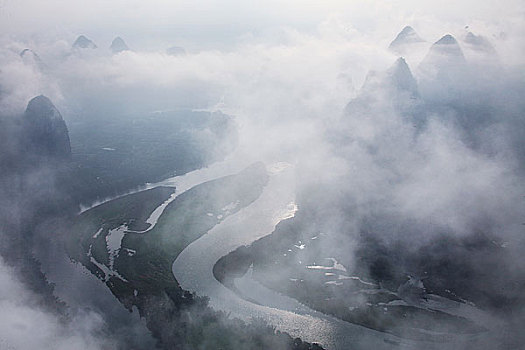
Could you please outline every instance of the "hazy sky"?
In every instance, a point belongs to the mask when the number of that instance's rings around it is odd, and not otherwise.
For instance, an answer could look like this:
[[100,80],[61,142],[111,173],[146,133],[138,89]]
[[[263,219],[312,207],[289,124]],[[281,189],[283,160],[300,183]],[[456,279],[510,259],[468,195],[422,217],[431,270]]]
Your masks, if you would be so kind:
[[34,0],[0,0],[0,32],[20,37],[47,34],[51,36],[75,36],[82,32],[97,42],[109,41],[114,35],[120,35],[127,39],[128,44],[142,48],[181,43],[188,47],[224,47],[248,35],[262,35],[283,26],[312,31],[325,19],[337,16],[352,29],[367,33],[381,33],[390,39],[404,24],[411,24],[417,27],[423,36],[440,34],[443,29],[454,30],[469,25],[479,32],[502,30],[523,30],[523,19],[525,15],[525,2],[518,0],[455,1],[447,0],[437,2],[408,0],[389,1],[341,0],[235,1],[231,0],[219,1],[178,1],[156,0],[152,1],[122,0],[107,1],[55,0],[44,1]]

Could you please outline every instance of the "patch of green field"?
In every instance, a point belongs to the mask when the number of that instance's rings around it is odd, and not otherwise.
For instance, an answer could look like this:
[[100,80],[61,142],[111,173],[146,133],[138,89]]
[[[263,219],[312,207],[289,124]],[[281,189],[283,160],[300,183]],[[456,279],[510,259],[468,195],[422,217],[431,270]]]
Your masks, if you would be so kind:
[[165,201],[176,189],[164,186],[156,188],[132,194],[110,201],[87,211],[78,216],[76,221],[71,226],[67,243],[67,249],[71,258],[81,263],[98,276],[104,278],[104,273],[95,265],[90,260],[88,256],[88,252],[91,246],[91,254],[97,261],[107,266],[109,265],[109,257],[106,246],[106,236],[110,230],[118,227],[123,224],[127,224],[130,229],[145,228],[147,227],[146,221],[153,210]]

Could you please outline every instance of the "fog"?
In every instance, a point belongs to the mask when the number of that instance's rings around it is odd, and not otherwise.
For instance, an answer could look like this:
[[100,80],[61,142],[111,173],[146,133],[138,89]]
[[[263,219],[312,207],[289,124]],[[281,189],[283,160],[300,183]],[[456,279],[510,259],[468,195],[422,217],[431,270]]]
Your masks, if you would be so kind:
[[57,317],[38,308],[33,295],[16,278],[13,270],[5,266],[2,260],[1,271],[1,306],[3,313],[1,339],[2,348],[9,349],[32,349],[36,348],[55,349],[69,349],[73,348],[86,349],[98,349],[116,346],[110,340],[103,336],[103,322],[100,316],[95,313],[87,311],[74,316],[67,323]]
[[[134,1],[48,2],[4,0],[0,2],[0,105],[1,117],[17,119],[33,96],[46,95],[60,111],[70,131],[74,156],[76,138],[86,125],[101,125],[115,117],[132,120],[135,115],[184,109],[220,111],[234,117],[239,144],[229,159],[239,164],[287,162],[295,166],[294,184],[299,209],[317,207],[318,220],[311,223],[334,236],[323,243],[325,252],[344,252],[346,269],[353,267],[360,231],[370,229],[389,245],[399,241],[416,251],[444,234],[460,239],[480,231],[495,239],[494,244],[505,248],[505,255],[475,288],[481,288],[501,277],[496,283],[515,283],[504,294],[519,301],[508,326],[511,339],[519,339],[514,327],[525,316],[520,286],[524,286],[525,264],[522,258],[525,184],[525,123],[524,116],[525,5],[522,1],[442,2],[430,5],[415,1],[298,1],[257,3],[164,1],[144,2]],[[52,349],[106,349],[135,344],[146,330],[136,314],[114,316],[104,308],[112,297],[108,291],[103,303],[73,297],[83,284],[68,290],[59,284],[54,294],[69,305],[67,320],[34,301],[34,292],[17,275],[16,268],[0,260],[1,317],[0,348],[31,349],[37,346]],[[72,271],[65,258],[56,263],[48,249],[59,249],[45,244],[31,248],[51,282]],[[390,43],[406,24],[412,26],[423,40],[400,54],[387,49]],[[433,44],[450,33],[457,41],[462,53],[433,52]],[[81,33],[93,41],[98,49],[75,49],[70,46]],[[108,331],[108,323],[122,318],[136,336],[123,337],[124,328]],[[112,54],[109,47],[115,36],[121,36],[131,50]],[[0,204],[6,213],[18,212],[7,193]],[[170,55],[165,50],[174,46],[185,48],[186,54]],[[36,185],[47,173],[32,174],[30,182]],[[41,229],[35,235],[44,242],[48,231]],[[469,31],[483,42],[469,39]],[[401,55],[409,73],[397,60]],[[28,47],[32,54],[19,54]]]

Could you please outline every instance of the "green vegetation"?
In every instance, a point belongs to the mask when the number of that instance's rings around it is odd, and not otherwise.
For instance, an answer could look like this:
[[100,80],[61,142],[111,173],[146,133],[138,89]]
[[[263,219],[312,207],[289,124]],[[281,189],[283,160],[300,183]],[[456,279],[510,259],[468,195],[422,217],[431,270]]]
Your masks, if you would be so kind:
[[91,246],[91,252],[94,258],[99,262],[107,266],[109,265],[109,258],[106,246],[106,237],[110,230],[118,227],[123,224],[127,224],[130,229],[135,228],[142,228],[146,227],[146,221],[152,211],[166,200],[168,199],[175,189],[167,187],[159,187],[153,189],[140,192],[121,197],[99,206],[93,208],[81,214],[73,224],[70,229],[70,234],[67,240],[67,246],[68,252],[71,258],[81,263],[98,276],[105,277],[104,273],[95,265],[90,260],[87,254]]

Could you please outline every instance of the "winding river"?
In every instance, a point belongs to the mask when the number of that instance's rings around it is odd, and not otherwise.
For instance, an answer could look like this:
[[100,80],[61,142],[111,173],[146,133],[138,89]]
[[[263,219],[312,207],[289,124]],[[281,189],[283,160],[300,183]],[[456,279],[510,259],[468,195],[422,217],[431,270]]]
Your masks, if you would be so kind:
[[229,313],[231,317],[236,317],[246,320],[259,318],[280,330],[310,342],[318,342],[327,349],[390,349],[398,347],[405,349],[442,348],[443,344],[438,344],[431,342],[418,342],[405,339],[346,322],[311,309],[290,298],[268,289],[251,279],[249,273],[236,283],[247,300],[240,297],[215,279],[212,272],[213,267],[217,260],[242,245],[247,245],[260,238],[271,233],[279,222],[294,215],[296,208],[294,201],[293,167],[284,163],[277,163],[268,167],[270,179],[262,194],[255,202],[227,218],[199,239],[190,244],[176,259],[172,267],[173,274],[183,289],[195,292],[199,295],[209,297],[211,307]]
[[[282,331],[306,341],[319,343],[327,349],[390,349],[394,348],[411,349],[442,349],[444,344],[432,342],[413,341],[343,321],[308,308],[294,299],[280,294],[263,286],[253,279],[250,272],[235,281],[245,300],[216,280],[212,271],[214,264],[222,257],[242,245],[247,245],[260,238],[273,232],[279,222],[294,215],[296,210],[293,166],[281,162],[266,166],[270,176],[269,181],[260,197],[248,206],[226,218],[200,238],[192,243],[177,257],[172,266],[172,272],[183,289],[191,291],[201,296],[209,297],[211,307],[225,312],[234,317],[246,320],[260,319]],[[148,184],[148,188],[159,186],[169,186],[176,187],[176,193],[153,211],[147,221],[151,225],[144,233],[152,229],[168,204],[182,193],[199,184],[239,172],[250,163],[246,158],[232,157],[226,160],[198,170],[153,184]],[[469,339],[449,337],[446,348],[452,348],[465,342],[481,342],[480,336]]]

